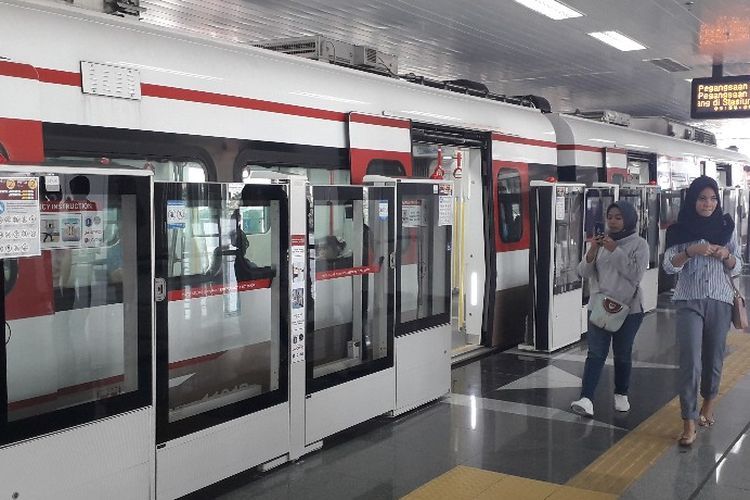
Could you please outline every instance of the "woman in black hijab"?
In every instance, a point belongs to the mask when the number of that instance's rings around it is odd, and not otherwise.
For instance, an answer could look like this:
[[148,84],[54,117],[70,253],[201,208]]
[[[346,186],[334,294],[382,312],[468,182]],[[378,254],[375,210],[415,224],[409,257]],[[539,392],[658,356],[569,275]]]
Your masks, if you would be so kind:
[[[693,181],[688,189],[676,223],[669,227],[666,237],[666,249],[663,266],[668,274],[679,274],[672,300],[677,304],[676,331],[680,352],[680,366],[679,389],[683,429],[679,442],[682,446],[691,446],[697,435],[696,424],[709,428],[715,421],[713,407],[719,389],[727,336],[731,320],[735,292],[729,276],[740,272],[742,265],[732,218],[722,212],[718,185],[713,178],[702,176]],[[703,400],[700,412],[697,408],[698,386]]]

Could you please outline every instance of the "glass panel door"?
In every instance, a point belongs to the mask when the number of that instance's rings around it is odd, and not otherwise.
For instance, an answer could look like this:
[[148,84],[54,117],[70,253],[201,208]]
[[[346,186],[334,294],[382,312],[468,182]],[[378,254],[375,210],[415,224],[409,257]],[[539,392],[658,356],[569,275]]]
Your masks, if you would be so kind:
[[287,326],[286,256],[288,248],[288,211],[285,187],[271,185],[157,183],[155,188],[157,231],[157,275],[166,280],[166,299],[157,306],[157,389],[158,441],[163,442],[273,405],[287,400]]
[[398,215],[398,228],[399,250],[397,254],[397,277],[396,310],[397,318],[396,335],[402,335],[418,330],[450,322],[450,306],[451,282],[450,277],[453,200],[452,186],[448,184],[398,183],[399,210]]
[[310,266],[313,283],[314,298],[308,304],[309,333],[306,346],[307,366],[307,391],[310,393],[393,366],[393,271],[391,265],[394,244],[392,216],[393,212],[393,189],[380,187],[328,186],[313,186],[313,218],[309,230],[309,240],[315,247]]
[[151,249],[150,179],[145,176],[102,175],[79,173],[50,175],[49,180],[56,178],[55,189],[48,189],[43,176],[40,186],[41,211],[40,224],[41,256],[0,261],[2,267],[4,299],[2,311],[5,332],[2,355],[5,367],[0,383],[4,388],[3,412],[0,416],[7,430],[0,435],[1,444],[88,422],[151,404]]
[[556,295],[582,287],[582,280],[577,271],[577,267],[582,255],[582,230],[583,226],[581,205],[583,201],[583,189],[574,187],[556,187],[555,227],[554,262],[554,283],[553,290]]

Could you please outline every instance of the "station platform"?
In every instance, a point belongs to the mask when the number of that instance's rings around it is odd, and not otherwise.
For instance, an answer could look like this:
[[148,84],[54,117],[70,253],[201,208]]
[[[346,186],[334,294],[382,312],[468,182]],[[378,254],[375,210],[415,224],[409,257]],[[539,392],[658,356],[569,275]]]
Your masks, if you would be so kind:
[[[227,500],[252,499],[469,499],[715,499],[750,499],[750,440],[750,334],[740,331],[730,331],[715,426],[699,429],[699,437],[691,448],[680,448],[676,442],[681,430],[676,385],[678,359],[674,324],[675,314],[668,297],[660,297],[658,310],[647,315],[636,339],[630,395],[632,409],[626,413],[614,412],[612,399],[613,369],[611,357],[606,364],[594,401],[595,417],[589,420],[569,412],[569,402],[578,398],[586,353],[585,341],[552,356],[515,351],[500,352],[453,369],[452,395],[396,419],[379,418],[328,439],[321,451],[267,473],[251,473],[234,477],[200,495]],[[750,290],[750,277],[743,277],[740,284],[746,293]]]

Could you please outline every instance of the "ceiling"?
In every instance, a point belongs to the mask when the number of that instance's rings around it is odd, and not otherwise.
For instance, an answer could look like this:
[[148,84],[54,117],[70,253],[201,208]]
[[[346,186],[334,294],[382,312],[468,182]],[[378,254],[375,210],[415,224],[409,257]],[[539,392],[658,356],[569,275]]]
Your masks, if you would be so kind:
[[[272,0],[141,0],[144,21],[204,37],[215,37],[249,44],[285,37],[319,34],[362,45],[368,45],[399,57],[399,74],[411,72],[439,79],[464,78],[483,82],[493,91],[508,94],[538,94],[547,98],[555,111],[611,109],[635,115],[662,115],[689,121],[690,78],[711,76],[713,50],[720,50],[725,75],[750,74],[750,0],[565,0],[566,4],[586,15],[556,22],[511,0]],[[622,52],[587,36],[587,32],[617,30],[649,48],[640,51]],[[708,49],[701,42],[701,29],[713,28],[713,33],[726,34],[726,29],[740,41]],[[720,137],[725,125],[732,124],[730,135],[739,140],[750,139],[748,120],[709,123]],[[687,71],[671,73],[642,60],[667,57],[691,68]]]

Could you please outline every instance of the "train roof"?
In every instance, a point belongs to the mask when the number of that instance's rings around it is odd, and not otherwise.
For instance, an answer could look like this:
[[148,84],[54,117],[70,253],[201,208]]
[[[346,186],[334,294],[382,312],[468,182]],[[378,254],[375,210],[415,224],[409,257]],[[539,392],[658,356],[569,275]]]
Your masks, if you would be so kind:
[[64,4],[43,3],[36,0],[25,0],[17,2],[0,1],[5,26],[0,33],[2,55],[13,61],[51,70],[80,73],[80,61],[104,62],[138,69],[143,83],[256,99],[271,102],[344,113],[351,111],[406,118],[425,123],[436,123],[462,128],[497,132],[534,140],[554,141],[554,129],[541,112],[534,109],[422,86],[402,80],[301,58],[254,47],[198,38],[141,22],[74,8]]
[[599,148],[618,148],[646,153],[651,153],[678,158],[696,157],[722,163],[735,163],[750,164],[750,157],[735,151],[720,148],[696,142],[658,134],[651,132],[599,122],[584,118],[557,113],[549,116],[555,128],[558,144],[567,145],[587,146]]

